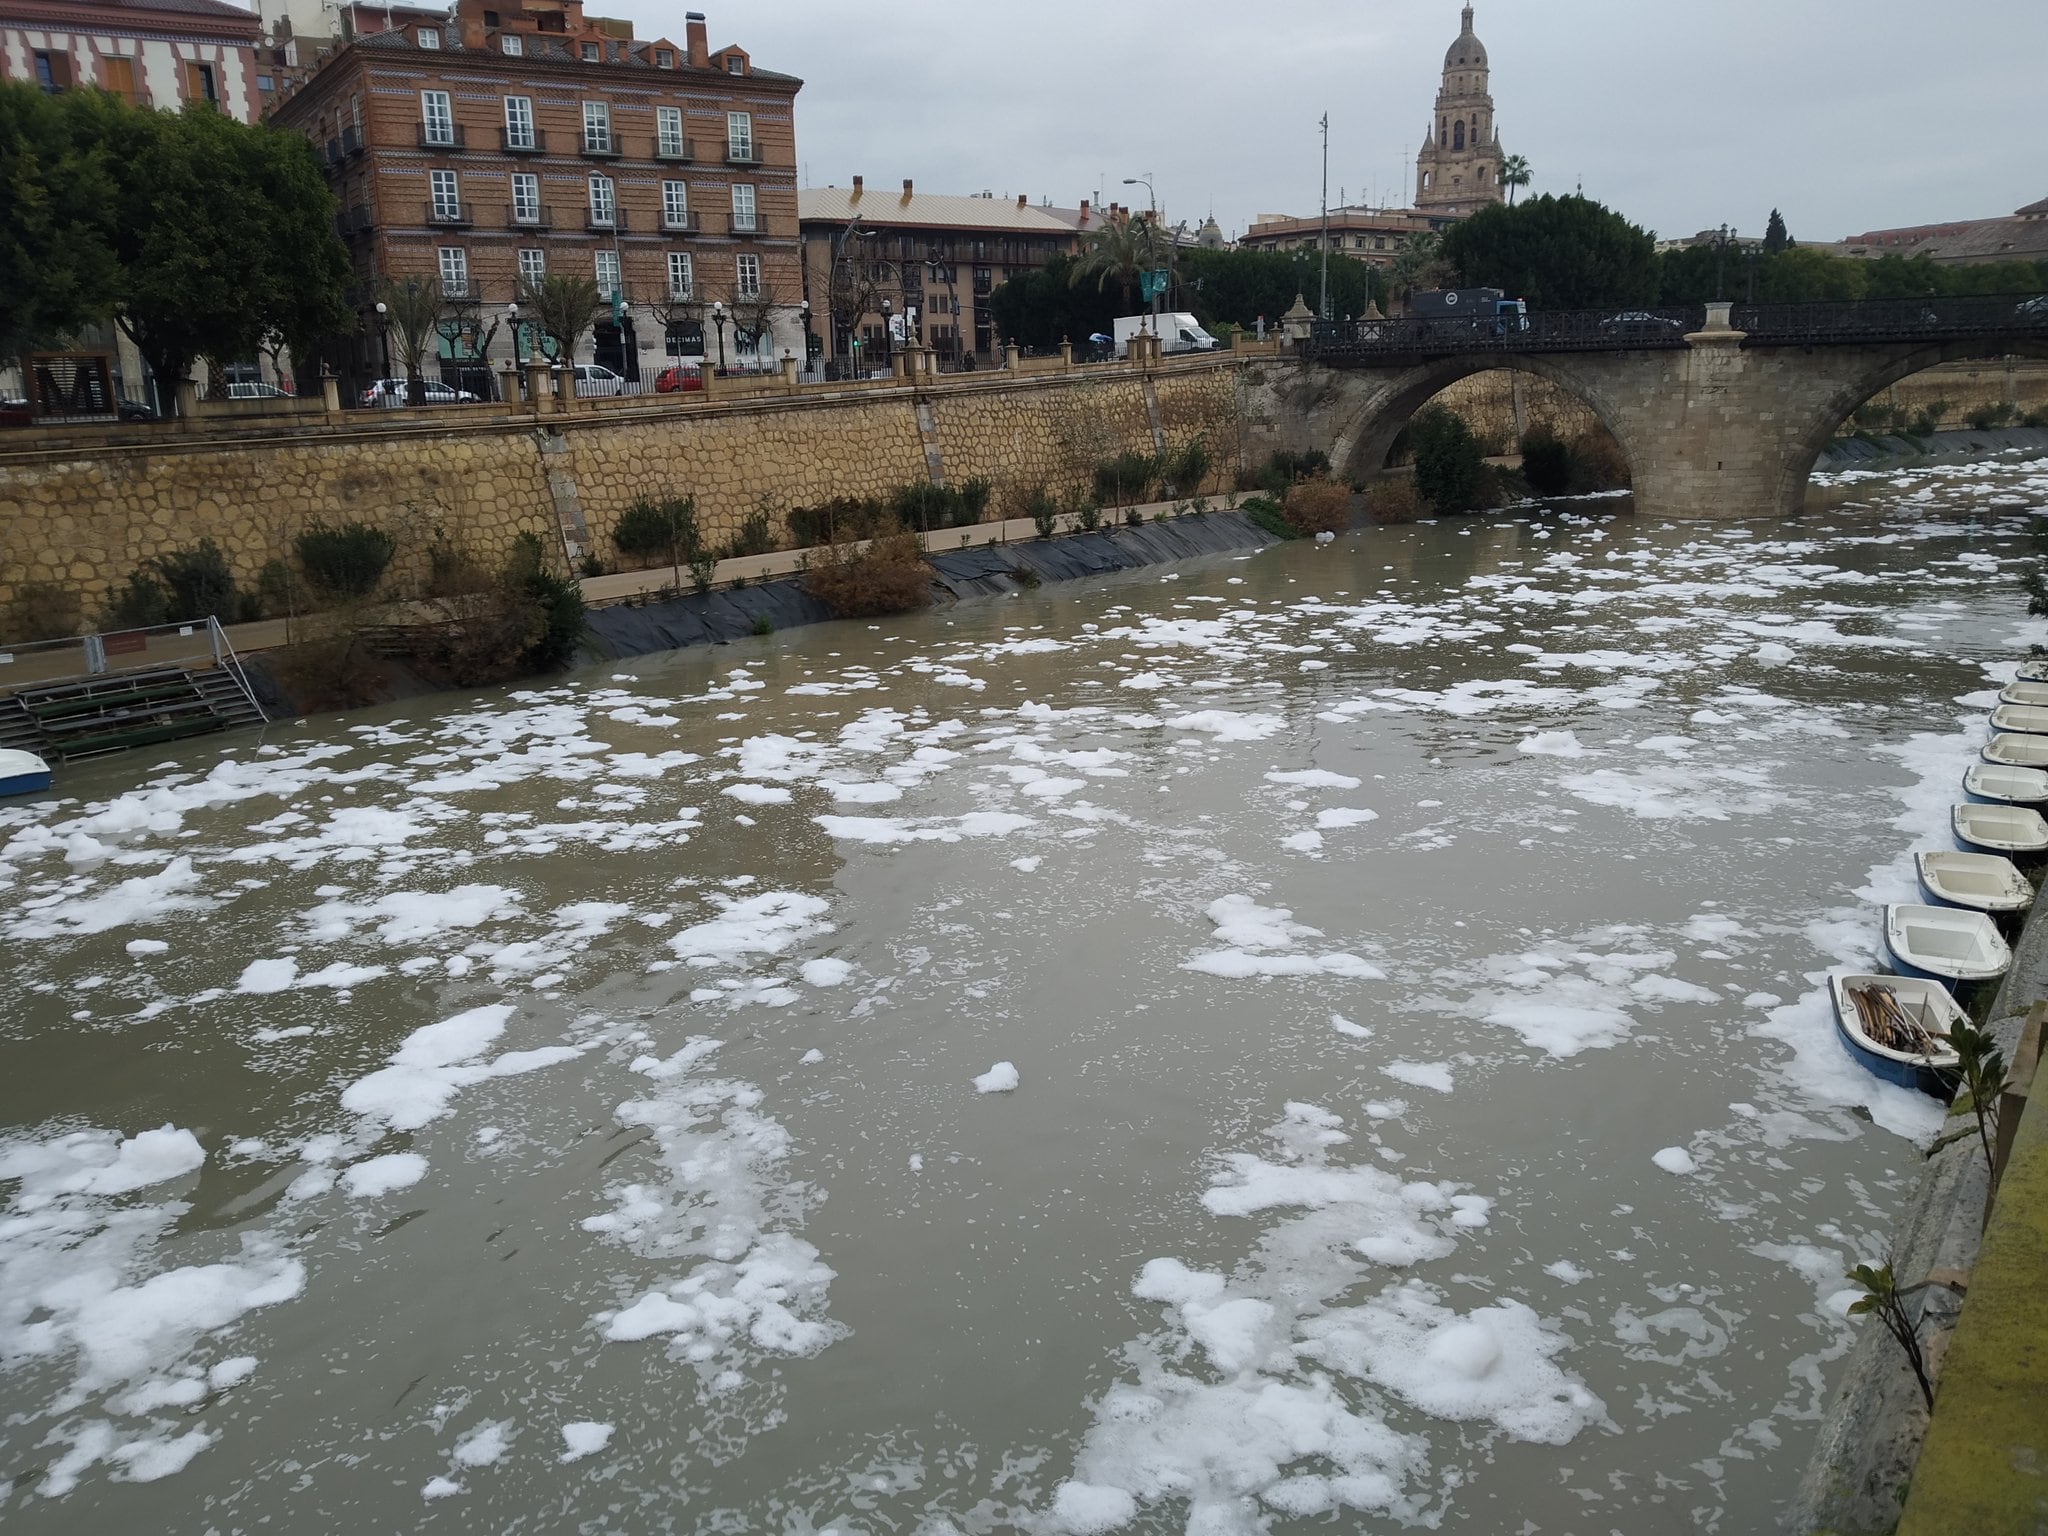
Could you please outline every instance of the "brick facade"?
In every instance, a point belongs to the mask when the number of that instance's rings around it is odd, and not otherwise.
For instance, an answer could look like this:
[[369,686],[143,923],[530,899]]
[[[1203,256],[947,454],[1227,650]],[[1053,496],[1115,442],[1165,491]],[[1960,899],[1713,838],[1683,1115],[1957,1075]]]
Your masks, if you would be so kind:
[[[600,323],[578,356],[645,380],[678,356],[768,367],[786,351],[803,356],[793,106],[801,81],[757,68],[741,48],[708,49],[702,18],[691,17],[685,42],[633,39],[627,24],[583,18],[580,0],[487,9],[479,0],[461,0],[448,24],[353,37],[272,113],[274,123],[307,133],[322,155],[360,282],[366,325],[353,362],[360,373],[381,371],[381,344],[371,306],[376,278],[430,277],[478,307],[491,359],[509,358],[516,344],[505,307],[517,297],[522,264],[622,285],[623,332]],[[531,341],[523,327],[516,343],[523,355]]]
[[260,107],[256,62],[259,27],[254,14],[218,0],[150,0],[147,4],[110,0],[0,0],[0,72],[11,78],[41,83],[47,89],[98,86],[141,106],[175,109],[187,101],[206,100],[242,122],[254,122]]

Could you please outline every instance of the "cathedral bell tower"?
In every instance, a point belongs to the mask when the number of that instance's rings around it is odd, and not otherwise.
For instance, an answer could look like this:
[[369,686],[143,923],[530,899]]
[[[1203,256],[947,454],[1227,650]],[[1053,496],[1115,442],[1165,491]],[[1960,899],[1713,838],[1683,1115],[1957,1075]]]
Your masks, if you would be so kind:
[[1434,115],[1417,158],[1417,179],[1414,205],[1417,210],[1446,215],[1466,215],[1485,205],[1506,200],[1500,177],[1505,156],[1497,136],[1486,49],[1473,32],[1473,6],[1463,7],[1461,33],[1448,49]]

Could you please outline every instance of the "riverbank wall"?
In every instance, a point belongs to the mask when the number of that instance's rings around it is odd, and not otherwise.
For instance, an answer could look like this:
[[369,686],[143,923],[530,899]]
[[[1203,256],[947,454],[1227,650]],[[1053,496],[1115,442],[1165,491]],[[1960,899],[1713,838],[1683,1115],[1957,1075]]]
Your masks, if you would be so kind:
[[[1889,1536],[1897,1527],[1929,1427],[1929,1414],[1903,1351],[1873,1316],[1865,1318],[1817,1432],[1814,1451],[1784,1519],[1785,1529],[1807,1536]],[[1937,1391],[1983,1238],[1989,1175],[1975,1132],[1933,1152],[1897,1223],[1890,1258],[1899,1287],[1924,1286],[1908,1299]],[[2032,910],[1984,1023],[2010,1062],[2032,1008],[2048,995],[2048,902],[2040,902]],[[1972,1123],[1952,1110],[1948,1131]],[[2011,1472],[2034,1483],[2042,1474],[2015,1467]],[[1954,1526],[1957,1532],[1995,1527]]]
[[1147,363],[1065,366],[1060,359],[1024,361],[1014,370],[916,380],[754,387],[720,381],[713,393],[592,400],[541,413],[503,405],[344,413],[285,424],[213,419],[121,429],[11,432],[0,446],[0,607],[31,582],[68,589],[89,615],[153,559],[212,539],[242,590],[258,588],[267,565],[292,563],[299,537],[315,525],[363,521],[390,533],[398,549],[387,579],[401,593],[421,591],[438,551],[499,565],[529,533],[576,567],[587,553],[611,559],[617,519],[640,497],[693,496],[706,542],[728,544],[750,517],[765,516],[771,536],[787,542],[787,513],[843,496],[884,497],[905,486],[987,480],[995,508],[1019,511],[1031,492],[1086,487],[1096,466],[1123,453],[1168,454],[1201,436],[1213,465],[1210,489],[1226,489],[1245,447],[1240,375],[1261,359],[1226,352]]

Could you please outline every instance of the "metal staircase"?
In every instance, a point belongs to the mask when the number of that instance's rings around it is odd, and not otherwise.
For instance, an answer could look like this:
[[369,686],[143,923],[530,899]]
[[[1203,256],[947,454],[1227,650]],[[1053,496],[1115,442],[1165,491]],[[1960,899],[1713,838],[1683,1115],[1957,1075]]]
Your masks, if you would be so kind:
[[0,703],[0,744],[23,747],[49,760],[73,761],[245,725],[263,724],[266,719],[238,666],[228,663],[202,671],[168,666],[69,679],[22,687]]

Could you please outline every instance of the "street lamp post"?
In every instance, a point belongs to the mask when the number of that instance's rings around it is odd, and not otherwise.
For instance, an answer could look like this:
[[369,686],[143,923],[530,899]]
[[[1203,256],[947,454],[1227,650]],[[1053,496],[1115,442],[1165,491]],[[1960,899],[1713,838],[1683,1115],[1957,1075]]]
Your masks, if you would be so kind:
[[805,348],[802,365],[803,371],[807,373],[810,369],[811,339],[811,307],[809,301],[806,299],[800,302],[800,317]]
[[374,307],[378,317],[382,355],[382,379],[389,380],[391,376],[391,366],[389,354],[388,316],[388,305],[380,299]]
[[[1125,177],[1122,184],[1127,185],[1145,184],[1148,190],[1148,218],[1152,225],[1152,234],[1155,239],[1158,232],[1158,215],[1156,197],[1153,182],[1153,173],[1148,172],[1136,177]],[[1156,318],[1159,313],[1160,294],[1155,292],[1152,299],[1151,314]],[[1155,335],[1158,330],[1156,323],[1151,328]]]
[[713,301],[712,312],[717,340],[719,360],[718,369],[721,376],[726,371],[726,360],[723,331],[725,310],[722,301]]
[[510,328],[510,339],[511,362],[516,373],[520,360],[519,356],[520,342],[519,328],[520,318],[520,308],[516,298],[507,305],[507,315]]
[[885,296],[881,301],[881,310],[884,320],[883,332],[884,346],[884,368],[893,370],[893,344],[892,323],[893,307],[891,299]]
[[1725,257],[1730,241],[1730,228],[1725,222],[1718,229],[1715,242],[1716,258],[1716,270],[1715,297],[1717,301],[1726,299],[1726,290],[1724,278]]

